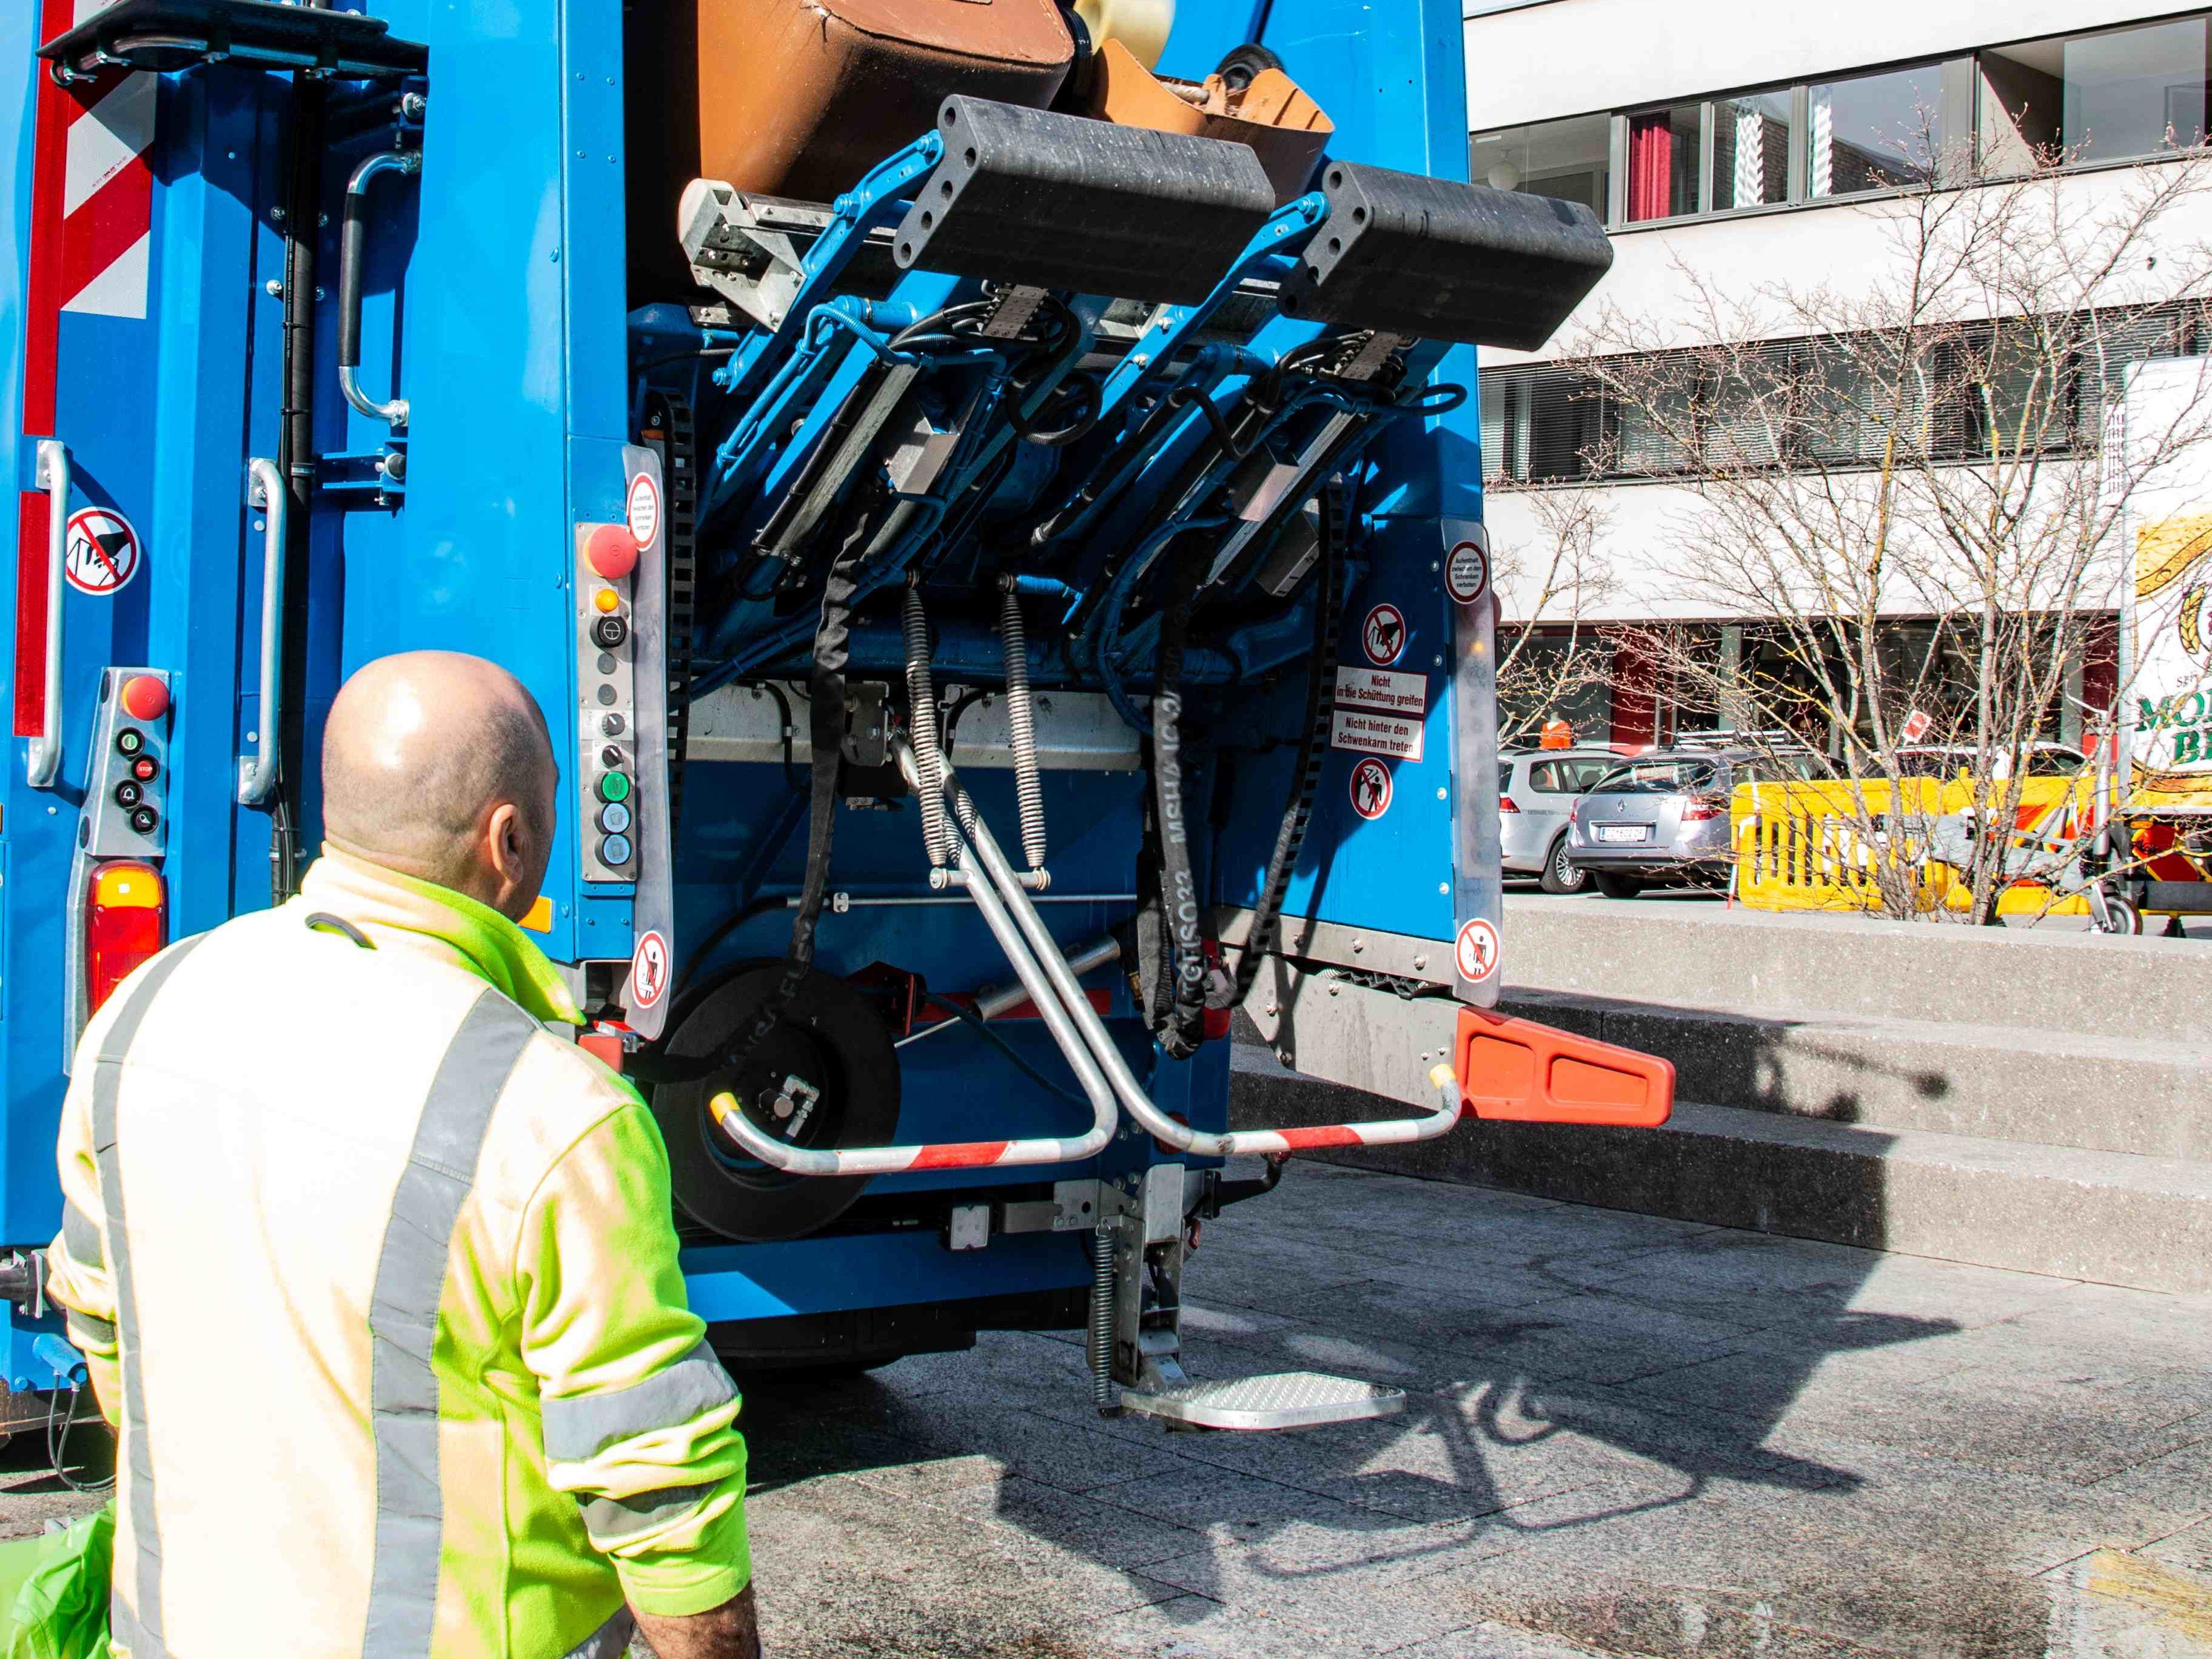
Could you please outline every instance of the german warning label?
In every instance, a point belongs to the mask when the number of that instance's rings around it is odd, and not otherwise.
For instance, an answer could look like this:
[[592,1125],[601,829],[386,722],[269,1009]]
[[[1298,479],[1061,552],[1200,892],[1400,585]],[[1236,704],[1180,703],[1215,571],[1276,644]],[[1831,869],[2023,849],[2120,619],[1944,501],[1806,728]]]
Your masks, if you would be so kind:
[[141,562],[140,543],[136,531],[120,514],[106,508],[87,507],[70,516],[65,528],[64,570],[69,583],[82,592],[104,597],[116,593],[134,578]]
[[650,473],[640,473],[630,483],[626,503],[627,523],[633,538],[641,549],[650,547],[659,533],[661,517],[661,502],[658,488]]
[[1470,604],[1480,599],[1488,587],[1490,573],[1487,554],[1481,544],[1473,539],[1459,540],[1449,550],[1445,568],[1446,586],[1452,598],[1461,604]]
[[638,941],[633,960],[630,988],[632,1010],[648,1009],[658,1005],[668,989],[671,975],[670,949],[666,939],[659,931],[648,931]]
[[1394,605],[1385,603],[1375,605],[1366,615],[1362,633],[1362,645],[1370,662],[1385,668],[1395,663],[1405,652],[1408,635],[1403,614]]
[[1462,924],[1455,940],[1455,966],[1461,978],[1474,983],[1481,983],[1497,972],[1500,958],[1499,938],[1496,927],[1485,918],[1474,918]]
[[1427,708],[1428,677],[1419,673],[1353,665],[1340,667],[1336,679],[1331,747],[1415,762],[1422,758],[1424,720]]
[[1370,757],[1359,761],[1352,770],[1349,781],[1350,797],[1354,811],[1364,820],[1373,821],[1381,818],[1389,808],[1393,787],[1389,770],[1381,761]]

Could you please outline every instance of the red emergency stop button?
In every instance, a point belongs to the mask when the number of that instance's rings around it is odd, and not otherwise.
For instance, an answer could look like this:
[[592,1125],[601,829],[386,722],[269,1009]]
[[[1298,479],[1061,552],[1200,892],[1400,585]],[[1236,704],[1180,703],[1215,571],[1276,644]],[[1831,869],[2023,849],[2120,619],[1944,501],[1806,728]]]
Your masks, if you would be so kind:
[[135,675],[125,681],[120,694],[120,702],[131,718],[145,722],[157,721],[165,716],[170,707],[169,690],[162,680],[152,675]]
[[590,534],[586,545],[586,559],[594,573],[607,580],[618,580],[629,576],[635,568],[640,547],[626,526],[616,524],[601,525]]

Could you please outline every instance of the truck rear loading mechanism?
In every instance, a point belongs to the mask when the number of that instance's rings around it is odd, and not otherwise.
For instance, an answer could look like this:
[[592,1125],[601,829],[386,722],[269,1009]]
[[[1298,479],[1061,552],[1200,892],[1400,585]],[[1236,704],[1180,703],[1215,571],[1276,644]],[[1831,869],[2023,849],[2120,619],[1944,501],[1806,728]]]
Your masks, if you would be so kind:
[[[0,380],[21,414],[14,675],[18,757],[0,805],[7,1138],[0,1236],[18,1246],[9,1372],[18,1419],[60,1381],[31,1253],[58,1221],[52,1147],[70,1048],[91,1007],[154,948],[289,893],[314,844],[320,712],[349,671],[389,651],[438,646],[495,657],[534,689],[566,770],[562,836],[532,927],[592,1018],[581,1040],[646,1090],[669,1147],[691,1299],[733,1368],[868,1365],[1001,1328],[1088,1328],[1097,1405],[1198,1427],[1276,1428],[1389,1412],[1395,1391],[1321,1376],[1194,1382],[1179,1344],[1182,1268],[1205,1219],[1271,1188],[1298,1152],[1437,1137],[1468,1115],[1652,1125],[1672,1098],[1666,1065],[1494,1014],[1501,966],[1489,549],[1481,528],[1473,345],[1538,346],[1606,270],[1611,250],[1586,209],[1469,185],[1457,7],[1407,0],[1346,15],[1322,0],[1196,8],[1169,39],[1166,76],[1084,7],[1007,0],[921,23],[875,0],[780,1],[488,9],[378,0],[368,14],[242,0],[47,0],[0,30],[21,138],[8,175],[30,233],[5,264],[27,345]],[[1244,1005],[1305,1069],[1402,1098],[1407,1112],[1371,1122],[1231,1127],[1228,1026]]]

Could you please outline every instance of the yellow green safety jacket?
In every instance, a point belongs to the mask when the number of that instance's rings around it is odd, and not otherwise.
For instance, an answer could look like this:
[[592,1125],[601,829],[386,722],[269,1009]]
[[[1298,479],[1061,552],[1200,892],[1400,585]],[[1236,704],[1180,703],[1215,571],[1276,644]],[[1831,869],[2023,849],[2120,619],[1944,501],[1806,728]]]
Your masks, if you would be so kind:
[[617,1659],[635,1609],[679,1616],[720,1606],[750,1581],[738,1394],[687,1306],[672,1222],[666,1152],[648,1110],[629,1084],[553,1029],[580,1018],[556,970],[512,923],[464,896],[326,850],[294,901],[174,945],[126,980],[91,1022],[78,1050],[58,1144],[65,1222],[51,1250],[52,1287],[119,1439],[113,1632],[120,1659]]

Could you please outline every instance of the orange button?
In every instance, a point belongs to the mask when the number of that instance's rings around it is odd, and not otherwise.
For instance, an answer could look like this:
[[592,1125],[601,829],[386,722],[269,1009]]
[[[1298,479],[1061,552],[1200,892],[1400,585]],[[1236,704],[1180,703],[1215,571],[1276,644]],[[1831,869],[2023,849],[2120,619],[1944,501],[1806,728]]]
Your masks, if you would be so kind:
[[135,720],[149,722],[161,719],[168,712],[170,699],[167,686],[159,678],[150,675],[134,675],[125,682],[120,692],[122,708]]
[[619,594],[611,587],[604,587],[598,590],[593,596],[593,605],[602,614],[612,614],[618,611],[621,603]]
[[625,525],[605,524],[592,531],[586,544],[586,557],[591,568],[599,576],[611,581],[627,578],[635,568],[639,552],[638,544]]

